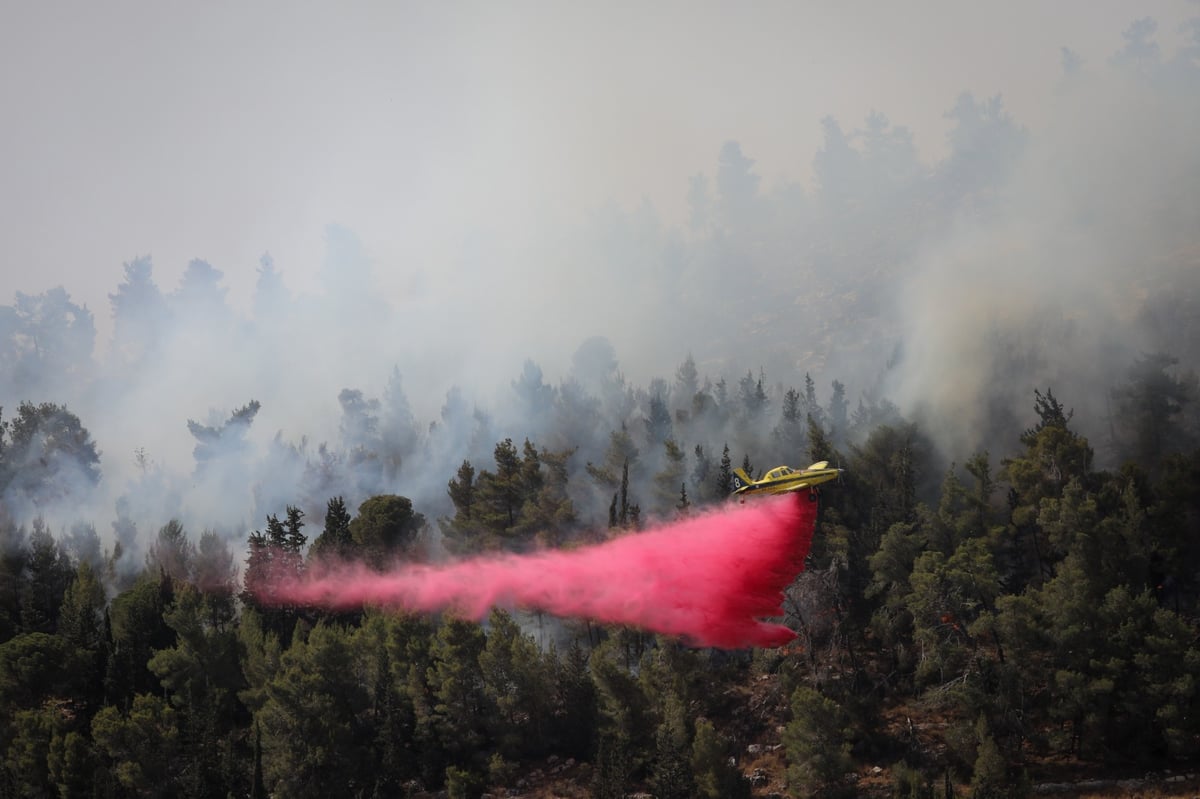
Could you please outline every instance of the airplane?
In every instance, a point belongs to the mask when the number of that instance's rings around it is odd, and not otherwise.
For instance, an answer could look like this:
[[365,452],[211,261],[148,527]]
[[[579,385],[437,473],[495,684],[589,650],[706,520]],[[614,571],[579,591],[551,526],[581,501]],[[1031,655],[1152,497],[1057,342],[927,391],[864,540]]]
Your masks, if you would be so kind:
[[840,477],[843,471],[839,468],[830,468],[828,461],[820,461],[804,469],[793,469],[787,466],[779,466],[770,470],[758,480],[751,479],[742,468],[736,468],[733,473],[732,486],[732,495],[742,498],[751,495],[763,495],[787,493],[806,489],[810,489],[810,501],[816,501],[816,486]]

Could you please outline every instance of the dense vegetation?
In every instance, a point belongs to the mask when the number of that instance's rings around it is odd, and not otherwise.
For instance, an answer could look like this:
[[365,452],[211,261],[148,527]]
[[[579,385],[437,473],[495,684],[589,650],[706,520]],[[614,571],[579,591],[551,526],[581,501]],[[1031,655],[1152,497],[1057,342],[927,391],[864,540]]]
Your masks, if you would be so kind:
[[[108,550],[86,524],[55,535],[43,522],[0,521],[0,741],[4,796],[401,796],[444,787],[454,797],[517,784],[538,763],[569,763],[582,789],[606,798],[640,788],[660,797],[749,795],[745,748],[765,734],[738,713],[740,689],[765,676],[791,708],[781,742],[793,794],[852,792],[845,775],[877,762],[890,766],[897,791],[919,793],[969,783],[975,796],[1008,795],[1025,790],[1029,766],[1055,754],[1094,764],[1164,765],[1200,756],[1200,456],[1193,376],[1176,374],[1168,357],[1140,360],[1119,394],[1112,436],[1124,466],[1097,472],[1092,445],[1074,431],[1072,412],[1049,390],[1031,393],[1037,423],[1015,436],[1012,454],[995,463],[984,451],[940,467],[923,432],[883,402],[849,413],[839,392],[822,408],[811,384],[773,396],[751,372],[739,394],[698,386],[690,358],[679,368],[673,404],[657,393],[640,427],[613,430],[606,459],[572,472],[573,449],[501,440],[487,465],[464,461],[446,485],[453,512],[431,523],[405,496],[373,495],[352,514],[342,497],[329,498],[320,527],[293,505],[242,543],[165,519],[137,572],[121,571],[120,539]],[[688,438],[698,415],[772,431],[759,443],[766,458],[795,451],[845,465],[847,481],[824,491],[815,549],[788,596],[788,621],[799,633],[795,647],[749,654],[696,650],[631,629],[494,612],[486,624],[376,612],[329,614],[309,608],[260,606],[249,591],[267,568],[305,569],[306,557],[323,550],[378,563],[395,557],[428,558],[439,542],[456,555],[587,541],[723,499],[734,457],[755,468],[739,444],[716,459]],[[60,406],[24,404],[0,432],[0,480],[32,493],[53,491],[60,469],[94,470],[98,457],[81,420]],[[575,508],[599,490],[610,498],[607,533],[579,522]],[[918,713],[940,720],[933,733],[911,721]],[[564,395],[549,392],[547,413],[563,412]],[[693,390],[687,409],[677,407],[681,387]],[[50,454],[30,461],[30,441]]]
[[[197,257],[170,292],[157,285],[149,256],[130,260],[110,300],[112,336],[99,354],[93,313],[59,286],[0,307],[0,785],[0,796],[473,796],[507,787],[528,794],[550,770],[576,796],[734,797],[786,788],[788,794],[1020,795],[1054,763],[1121,771],[1194,764],[1200,756],[1200,298],[1196,211],[1200,22],[1191,22],[1176,53],[1161,50],[1149,19],[1126,30],[1123,49],[1096,66],[1065,50],[1053,124],[1032,133],[1008,114],[1001,98],[962,94],[948,111],[947,157],[922,163],[911,131],[874,111],[856,128],[826,117],[810,189],[789,181],[768,185],[736,140],[721,146],[714,172],[688,182],[686,226],[664,226],[652,207],[604,210],[580,230],[549,229],[535,269],[487,241],[439,264],[380,263],[412,277],[402,296],[385,296],[361,241],[335,226],[315,293],[296,293],[264,255],[247,316],[230,305],[222,272]],[[364,610],[337,614],[259,603],[262,574],[303,569],[322,551],[374,564],[583,544],[726,501],[733,466],[752,472],[824,459],[846,468],[845,483],[824,489],[814,549],[784,603],[797,642],[780,650],[732,653],[693,649],[631,629],[499,609],[483,624]],[[510,382],[510,357],[565,357],[579,339],[581,344],[555,384],[532,358]],[[608,335],[636,353],[646,386],[625,380]],[[408,404],[406,385],[428,402],[450,384],[439,414]],[[672,380],[650,377],[687,350]],[[885,785],[847,779],[880,768]],[[502,376],[500,402],[480,398]]]

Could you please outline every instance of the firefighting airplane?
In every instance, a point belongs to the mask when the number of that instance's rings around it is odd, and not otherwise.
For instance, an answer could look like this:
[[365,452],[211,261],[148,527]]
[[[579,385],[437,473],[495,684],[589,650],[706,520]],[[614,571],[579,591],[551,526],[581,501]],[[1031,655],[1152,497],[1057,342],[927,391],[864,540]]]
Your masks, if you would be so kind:
[[837,468],[830,468],[828,461],[819,461],[804,469],[797,470],[787,466],[779,466],[770,470],[758,480],[751,479],[741,467],[734,470],[732,482],[732,495],[742,498],[751,495],[762,495],[788,493],[810,488],[810,499],[816,500],[815,486],[839,478],[844,470]]

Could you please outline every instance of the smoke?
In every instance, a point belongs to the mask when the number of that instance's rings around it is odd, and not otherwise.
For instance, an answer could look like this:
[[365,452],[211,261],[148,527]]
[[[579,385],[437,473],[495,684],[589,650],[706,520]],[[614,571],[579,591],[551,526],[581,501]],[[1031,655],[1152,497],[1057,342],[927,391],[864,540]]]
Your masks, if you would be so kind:
[[[1037,131],[1025,131],[995,99],[993,107],[971,108],[949,161],[977,165],[960,171],[977,181],[978,152],[1003,156],[987,162],[998,171],[966,192],[949,228],[920,249],[898,291],[898,320],[905,356],[888,382],[887,394],[925,419],[947,452],[986,447],[1003,451],[1002,437],[1028,420],[1032,387],[1049,387],[1075,409],[1082,431],[1102,446],[1112,416],[1107,397],[1141,353],[1165,351],[1181,359],[1183,368],[1200,369],[1196,303],[1200,296],[1200,259],[1195,232],[1200,221],[1200,152],[1193,144],[1200,136],[1200,64],[1185,50],[1167,59],[1141,41],[1154,26],[1144,19],[1126,31],[1126,47],[1105,64],[1072,67],[1058,82],[1054,110]],[[1112,455],[1101,446],[1103,461]]]
[[402,565],[381,574],[357,564],[316,563],[305,578],[276,578],[257,589],[259,601],[343,609],[372,605],[417,612],[449,611],[470,619],[481,619],[495,606],[542,610],[561,617],[587,618],[606,623],[627,624],[682,638],[694,645],[727,648],[780,646],[795,637],[790,628],[761,620],[782,615],[783,591],[801,570],[811,543],[816,506],[794,494],[729,507],[600,544],[573,550],[473,559],[441,566]]
[[[0,310],[0,405],[9,421],[22,400],[66,405],[95,437],[100,478],[45,449],[8,452],[10,464],[46,464],[48,483],[0,486],[0,510],[23,522],[40,513],[58,532],[89,521],[104,540],[144,541],[171,518],[239,540],[290,504],[305,510],[310,538],[330,496],[343,495],[350,509],[375,492],[407,495],[430,521],[454,514],[445,486],[464,460],[488,469],[496,442],[509,437],[563,454],[576,527],[600,527],[616,486],[594,474],[618,475],[627,459],[634,499],[648,515],[669,513],[680,495],[709,501],[724,445],[736,463],[804,465],[803,429],[784,430],[785,393],[813,377],[817,401],[828,406],[838,379],[851,415],[828,413],[839,448],[893,416],[887,399],[936,438],[949,461],[982,447],[1001,457],[1032,417],[1032,389],[1051,387],[1093,439],[1107,424],[1107,398],[1122,366],[1144,351],[1165,350],[1194,370],[1200,350],[1200,73],[1195,24],[1179,47],[1145,21],[1106,32],[1108,45],[1054,41],[1020,60],[1052,102],[1038,113],[1027,89],[973,71],[954,78],[890,58],[874,79],[826,81],[784,57],[835,52],[845,70],[880,57],[843,29],[704,17],[711,31],[769,29],[778,47],[754,47],[753,76],[709,56],[741,42],[686,38],[694,59],[663,57],[677,29],[665,10],[652,20],[670,33],[628,40],[619,71],[677,70],[661,98],[648,81],[631,81],[642,106],[667,108],[673,86],[703,103],[703,144],[670,135],[623,106],[605,116],[582,104],[580,89],[608,79],[609,40],[553,38],[543,13],[536,32],[564,67],[539,84],[537,47],[513,62],[488,57],[486,25],[456,38],[457,21],[412,48],[394,47],[385,26],[351,36],[352,19],[286,15],[263,26],[299,25],[305,42],[334,25],[355,51],[335,65],[289,43],[282,63],[258,64],[256,54],[275,43],[233,23],[193,20],[246,43],[229,57],[253,80],[198,86],[200,56],[175,62],[170,28],[148,37],[168,70],[151,70],[117,47],[111,93],[177,70],[185,90],[148,123],[156,148],[130,147],[116,126],[107,145],[78,138],[74,97],[102,118],[104,94],[82,84],[92,72],[50,60],[63,102],[26,104],[46,114],[71,111],[71,120],[13,114],[20,153],[32,148],[45,126],[63,145],[44,159],[64,174],[97,175],[86,192],[58,188],[32,158],[13,158],[5,242],[38,241],[3,260],[21,294]],[[328,106],[287,105],[236,125],[217,97],[254,110],[280,86],[306,98],[321,85]],[[390,52],[436,66],[442,50],[462,55],[461,69],[404,71],[394,82],[371,60]],[[245,146],[270,140],[269,176],[237,196]],[[72,43],[102,62],[107,40],[81,22]],[[829,83],[801,113],[778,98],[810,96],[796,80]],[[203,167],[175,183],[174,141]],[[835,99],[848,86],[864,86],[879,112]],[[894,81],[923,85],[937,77],[937,98],[905,96]],[[631,174],[613,202],[580,177],[585,168],[606,187]],[[733,117],[711,86],[728,86],[747,106]],[[61,289],[29,282],[86,263]],[[664,183],[665,161],[685,162],[665,193],[641,183]],[[820,34],[808,53],[788,39],[798,28]],[[76,204],[109,189],[113,200],[87,214]],[[922,104],[945,110],[941,145]],[[1039,8],[1036,36],[1062,30]],[[766,139],[755,130],[785,116],[791,121]],[[103,248],[85,220],[115,231]],[[1061,43],[1071,46],[1061,77],[1053,72]],[[396,133],[383,159],[369,146]],[[587,128],[587,147],[561,131]],[[604,17],[613,38],[628,27]],[[410,103],[379,103],[395,91]]]

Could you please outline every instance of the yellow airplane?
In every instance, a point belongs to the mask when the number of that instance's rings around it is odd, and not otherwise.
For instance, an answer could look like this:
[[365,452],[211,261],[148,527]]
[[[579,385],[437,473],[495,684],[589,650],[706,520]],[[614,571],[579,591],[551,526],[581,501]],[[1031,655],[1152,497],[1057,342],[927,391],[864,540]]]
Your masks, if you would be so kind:
[[839,478],[843,469],[829,467],[828,461],[821,461],[813,464],[806,468],[797,470],[787,466],[779,466],[770,470],[758,480],[751,479],[741,467],[734,470],[732,482],[732,494],[743,498],[749,495],[763,495],[787,493],[807,489],[811,490],[810,498],[815,500],[815,486]]

